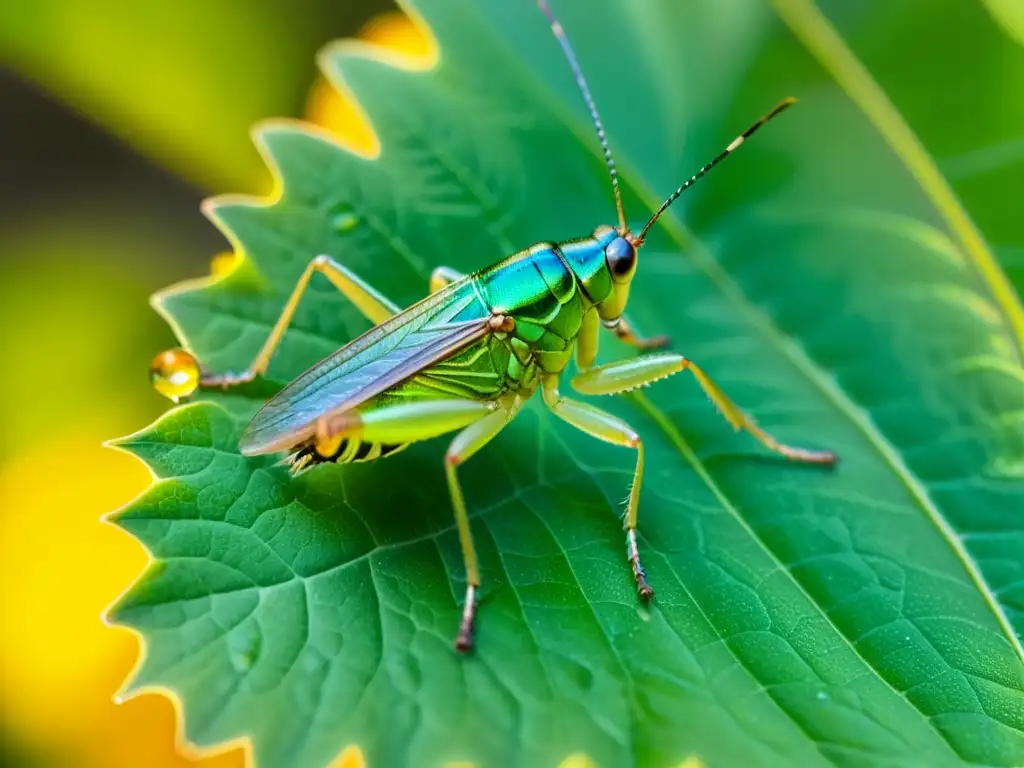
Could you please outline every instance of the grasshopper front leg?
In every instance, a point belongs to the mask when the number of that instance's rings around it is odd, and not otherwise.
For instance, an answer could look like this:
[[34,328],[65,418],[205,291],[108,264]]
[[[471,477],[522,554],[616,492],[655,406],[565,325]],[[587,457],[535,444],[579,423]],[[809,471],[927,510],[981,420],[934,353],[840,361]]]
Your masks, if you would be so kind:
[[620,316],[617,320],[605,325],[621,342],[640,350],[652,350],[666,347],[670,342],[670,338],[666,335],[658,335],[650,337],[644,337],[636,334],[631,324],[625,316]]
[[[577,339],[576,353],[578,366],[582,372],[590,369],[596,359],[599,345],[601,321],[596,310],[592,309],[585,314]],[[620,316],[616,321],[604,324],[606,328],[612,331],[621,342],[640,350],[649,350],[664,347],[670,343],[669,337],[664,335],[645,338],[636,334],[625,316]]]
[[604,365],[589,369],[573,378],[572,385],[579,393],[594,395],[605,395],[622,393],[654,382],[682,371],[689,370],[707,395],[734,429],[744,429],[769,449],[793,461],[820,464],[833,464],[838,459],[832,451],[815,451],[783,444],[757,425],[755,421],[738,407],[699,366],[681,355],[670,353],[643,356],[629,360]]

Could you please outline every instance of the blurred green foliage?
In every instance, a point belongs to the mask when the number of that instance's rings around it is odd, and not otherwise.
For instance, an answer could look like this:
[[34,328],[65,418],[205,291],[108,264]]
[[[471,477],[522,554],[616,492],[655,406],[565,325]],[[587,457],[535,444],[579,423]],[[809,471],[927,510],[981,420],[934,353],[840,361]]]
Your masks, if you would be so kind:
[[1017,0],[982,0],[993,16],[1004,28],[1009,35],[1019,43],[1024,45],[1024,5]]
[[0,3],[0,63],[13,67],[169,168],[208,189],[264,189],[269,178],[247,136],[255,121],[272,116],[301,114],[316,69],[312,53],[333,36],[353,33],[370,15],[389,4],[383,1],[341,3],[323,0],[278,1],[267,0],[181,0],[177,2],[129,2],[125,0],[32,0]]
[[[836,21],[837,28],[927,149],[1000,260],[1005,264],[1019,293],[1024,287],[1024,232],[1019,195],[1013,193],[1024,178],[1024,100],[1020,96],[1024,81],[1024,4],[1013,0],[988,0],[984,3],[959,0],[866,0],[853,4],[838,0],[824,0],[818,5]],[[995,25],[987,7],[1002,24]]]

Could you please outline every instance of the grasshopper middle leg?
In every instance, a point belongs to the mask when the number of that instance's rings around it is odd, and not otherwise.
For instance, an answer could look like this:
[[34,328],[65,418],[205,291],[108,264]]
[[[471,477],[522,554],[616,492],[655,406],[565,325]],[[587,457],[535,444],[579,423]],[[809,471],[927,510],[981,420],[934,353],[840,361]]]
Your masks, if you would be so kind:
[[557,378],[551,377],[544,380],[542,393],[546,404],[555,415],[589,435],[609,443],[636,449],[637,456],[632,485],[630,489],[624,523],[627,537],[627,554],[637,586],[639,597],[646,601],[653,597],[654,591],[647,582],[645,572],[641,564],[636,537],[636,531],[640,491],[644,468],[644,449],[642,441],[634,429],[613,415],[582,402],[575,401],[560,395],[557,388]]
[[241,373],[205,374],[199,380],[202,387],[227,387],[248,382],[265,372],[290,323],[313,274],[319,271],[373,323],[380,324],[398,312],[400,308],[340,264],[326,255],[320,255],[312,259],[304,270],[264,344],[249,367]]

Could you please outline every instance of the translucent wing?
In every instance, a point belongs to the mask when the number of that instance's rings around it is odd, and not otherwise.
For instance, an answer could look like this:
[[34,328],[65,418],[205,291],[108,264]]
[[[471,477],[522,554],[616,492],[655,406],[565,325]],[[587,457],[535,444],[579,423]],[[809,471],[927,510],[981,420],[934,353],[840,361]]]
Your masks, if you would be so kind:
[[246,456],[286,449],[311,437],[319,418],[354,408],[464,348],[488,333],[489,310],[477,295],[469,277],[448,286],[382,323],[314,366],[291,383],[262,407],[240,438],[240,450]]

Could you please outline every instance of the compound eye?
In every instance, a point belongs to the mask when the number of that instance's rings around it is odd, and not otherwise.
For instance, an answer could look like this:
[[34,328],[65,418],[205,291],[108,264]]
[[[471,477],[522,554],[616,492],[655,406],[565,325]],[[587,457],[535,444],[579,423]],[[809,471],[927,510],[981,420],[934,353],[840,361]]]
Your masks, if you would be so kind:
[[628,280],[632,275],[636,267],[637,255],[636,250],[630,242],[622,237],[616,237],[605,249],[606,261],[613,278],[619,281]]

